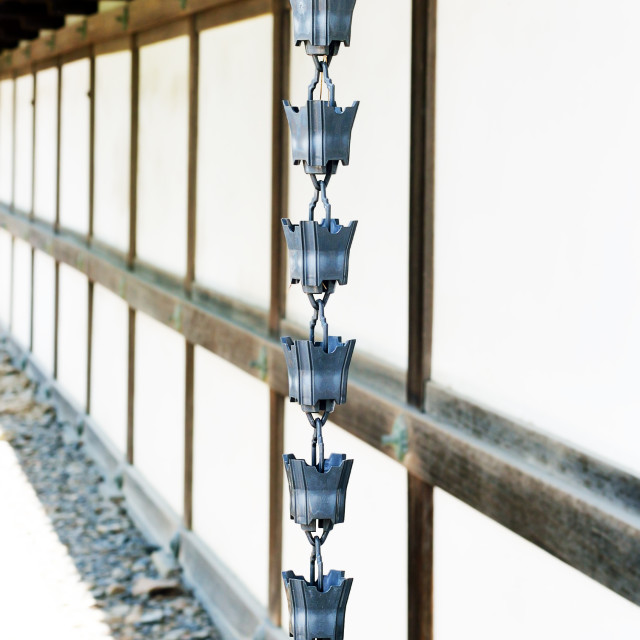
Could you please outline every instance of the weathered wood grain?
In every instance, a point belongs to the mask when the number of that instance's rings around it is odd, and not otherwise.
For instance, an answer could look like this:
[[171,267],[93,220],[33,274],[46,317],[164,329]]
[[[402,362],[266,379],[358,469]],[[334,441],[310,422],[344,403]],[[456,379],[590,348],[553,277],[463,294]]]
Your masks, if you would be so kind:
[[[410,172],[409,199],[409,331],[406,395],[408,404],[420,409],[424,406],[426,381],[430,380],[433,324],[434,245],[435,133],[435,98],[436,18],[437,0],[413,0],[412,7]],[[433,636],[433,487],[415,476],[410,476],[408,484],[408,640],[430,640]]]
[[[627,475],[623,493],[617,486],[619,475],[609,482],[610,467],[549,438],[535,445],[541,448],[537,458],[527,448],[505,447],[501,441],[427,414],[371,385],[355,374],[350,378],[348,403],[337,408],[333,421],[370,445],[394,458],[392,448],[382,445],[382,436],[391,432],[397,420],[407,425],[410,449],[403,462],[412,475],[451,494],[640,606],[640,480]],[[252,365],[264,353],[266,357],[266,382],[277,394],[288,394],[287,371],[278,340],[270,334],[266,314],[262,325],[225,303],[199,303],[187,298],[183,288],[159,284],[127,268],[126,262],[95,251],[76,238],[53,233],[50,227],[10,212],[6,207],[0,207],[0,225],[58,261],[72,266],[121,297],[134,309],[140,310],[182,334],[189,341],[204,347],[260,380],[263,374]],[[591,470],[583,479],[576,473],[560,474],[565,459]],[[539,460],[559,460],[556,477]],[[589,478],[599,478],[595,488]]]
[[[279,336],[281,322],[286,310],[286,253],[280,219],[287,216],[289,184],[288,132],[281,100],[289,91],[291,33],[289,4],[287,0],[274,0],[268,4],[273,14],[273,31],[272,46],[273,60],[272,83],[272,129],[271,224],[271,273],[270,304],[268,318],[268,328],[272,336]],[[278,627],[281,623],[283,537],[283,490],[284,486],[282,456],[284,449],[284,411],[286,398],[280,391],[270,389],[270,419],[269,484],[270,505],[269,522],[269,567],[268,610],[271,622]],[[265,3],[261,1],[252,3],[258,11]]]
[[15,49],[11,54],[0,59],[0,77],[52,57],[70,53],[92,44],[96,44],[118,39],[125,35],[130,35],[161,27],[192,15],[218,8],[229,16],[229,22],[246,16],[247,10],[244,5],[254,6],[256,0],[189,0],[183,9],[179,1],[137,0],[125,7],[118,8],[88,17],[83,25],[71,24],[32,41],[27,45]]

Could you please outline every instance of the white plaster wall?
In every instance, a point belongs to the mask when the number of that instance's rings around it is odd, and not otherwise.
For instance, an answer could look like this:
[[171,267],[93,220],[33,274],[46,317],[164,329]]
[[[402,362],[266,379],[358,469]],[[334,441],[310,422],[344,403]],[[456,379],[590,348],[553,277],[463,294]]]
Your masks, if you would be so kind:
[[13,301],[11,313],[12,320],[11,325],[13,335],[21,347],[28,350],[30,346],[31,318],[31,262],[32,254],[30,245],[22,240],[15,238],[14,243],[14,255],[12,276],[13,280]]
[[[355,6],[351,48],[342,48],[329,69],[336,88],[337,106],[351,106],[354,100],[361,101],[353,129],[350,166],[339,168],[328,189],[333,213],[343,224],[355,219],[359,221],[352,248],[349,281],[345,290],[338,289],[328,308],[331,333],[346,338],[358,337],[358,351],[367,352],[403,369],[407,366],[408,279],[408,222],[411,5],[410,0],[399,0],[391,5],[384,0],[368,0]],[[291,51],[291,103],[297,106],[304,105],[314,68],[303,47]],[[295,222],[308,217],[308,205],[313,193],[311,182],[301,166],[290,168],[290,218]],[[309,303],[297,285],[289,290],[287,316],[305,325],[311,316]],[[316,219],[324,218],[323,208],[318,205]]]
[[438,28],[435,276],[433,378],[438,382],[572,442],[639,473],[640,357],[640,260],[638,250],[640,243],[640,118],[640,85],[632,80],[640,50],[637,27],[640,22],[640,5],[632,0],[611,0],[605,12],[595,0],[543,0],[535,2],[448,0],[439,6]]
[[140,52],[138,186],[138,221],[137,254],[140,259],[177,275],[184,275],[186,269],[188,113],[188,65],[189,53],[188,38],[185,36],[141,47]]
[[636,637],[640,624],[640,608],[619,596],[565,564],[449,495],[436,489],[434,509],[435,518],[434,545],[436,550],[434,571],[435,635],[439,640],[458,640],[472,637],[478,640],[526,640],[572,638],[583,640],[599,640],[603,638],[628,639]]
[[6,331],[10,326],[11,303],[10,298],[12,271],[12,236],[6,231],[0,228],[0,324]]
[[96,57],[95,65],[95,139],[94,224],[94,237],[122,251],[127,251],[129,247],[129,210],[130,132],[131,120],[130,111],[131,89],[131,51],[122,51]]
[[16,95],[16,133],[15,186],[15,206],[18,210],[29,213],[32,207],[32,163],[33,141],[33,75],[29,74],[17,78],[15,87]]
[[36,124],[35,175],[34,210],[36,217],[49,222],[55,222],[56,185],[57,127],[58,68],[54,67],[36,73]]
[[60,263],[59,272],[59,314],[58,337],[58,379],[61,385],[78,407],[84,410],[86,406],[87,376],[88,318],[88,282],[84,274],[69,266]]
[[117,296],[99,285],[95,283],[93,294],[93,304],[91,398],[91,415],[123,454],[126,452],[127,427],[128,367],[128,305]]
[[268,387],[222,359],[200,348],[196,348],[194,400],[194,529],[240,579],[254,596],[266,607],[268,599],[268,574],[269,552],[268,546],[269,496],[269,394]]
[[184,471],[184,403],[185,371],[185,341],[179,334],[140,312],[136,314],[136,344],[134,416],[134,464],[179,515],[183,513]]
[[49,255],[36,250],[34,257],[34,280],[33,343],[33,355],[44,374],[53,376],[54,357],[55,323],[55,261]]
[[[347,571],[345,577],[355,578],[347,606],[346,635],[355,638],[392,638],[401,640],[407,637],[407,474],[403,467],[330,422],[324,427],[325,457],[332,453],[345,453],[354,463],[347,491],[345,523],[336,526],[323,547],[324,572],[334,569]],[[289,503],[288,488],[285,480],[284,495],[283,570],[292,570],[308,579],[310,546],[299,526],[289,519]],[[310,460],[311,427],[297,404],[287,404],[285,415],[285,452]],[[288,614],[285,595],[283,599],[283,625],[288,629]]]
[[62,66],[61,138],[60,205],[60,220],[61,226],[83,234],[88,233],[89,225],[89,128],[90,100],[88,94],[90,87],[90,64],[88,59],[84,58]]
[[6,204],[11,204],[13,197],[13,131],[14,109],[14,84],[13,80],[5,80],[0,83],[0,201]]
[[203,31],[200,37],[199,115],[196,277],[198,282],[230,296],[266,309],[269,305],[270,289],[271,133],[272,107],[271,103],[272,43],[273,20],[270,15]]

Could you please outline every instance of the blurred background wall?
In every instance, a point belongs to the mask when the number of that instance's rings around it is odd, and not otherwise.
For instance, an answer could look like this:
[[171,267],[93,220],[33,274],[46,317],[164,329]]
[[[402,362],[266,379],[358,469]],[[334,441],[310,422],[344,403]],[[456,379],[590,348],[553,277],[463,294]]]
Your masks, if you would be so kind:
[[[438,0],[432,381],[638,475],[640,471],[638,364],[640,360],[640,181],[640,84],[634,81],[639,51],[640,4],[631,0],[612,0],[605,5],[591,0]],[[341,106],[360,99],[349,168],[341,168],[330,186],[334,214],[344,222],[358,218],[348,289],[338,291],[331,303],[331,334],[358,338],[358,350],[404,376],[408,361],[411,2],[369,0],[356,4],[351,48],[342,50],[332,69]],[[195,285],[260,314],[269,309],[271,261],[272,15],[263,15],[201,30],[199,40]],[[530,638],[631,639],[640,631],[640,609],[444,492],[435,489],[435,636],[438,640]],[[130,314],[127,304],[112,292],[0,228],[0,323],[82,410],[87,410],[124,458],[127,450],[127,376]],[[265,609],[268,603],[269,387],[198,346],[194,366],[193,529]],[[0,198],[3,204],[46,224],[58,219],[61,230],[85,237],[90,226],[90,63],[87,57],[0,82]],[[325,555],[326,567],[343,569],[356,579],[347,612],[349,637],[407,638],[407,477],[405,468],[332,423],[325,434],[330,448],[356,458],[349,493],[347,522],[332,534]],[[136,231],[137,265],[180,280],[187,274],[188,224],[189,37],[182,35],[139,42]],[[139,312],[135,315],[134,458],[137,469],[179,515],[183,515],[185,367],[187,345],[180,333]],[[95,121],[92,229],[94,244],[121,256],[129,250],[131,84],[132,52],[125,49],[95,55]],[[308,544],[283,509],[284,567],[306,573]],[[285,411],[285,449],[303,455],[311,432],[297,406]],[[290,171],[288,200],[291,219],[305,218],[312,189],[298,166]],[[312,68],[302,50],[291,50],[291,104],[304,102]],[[310,311],[297,286],[286,297],[286,321],[303,329]]]

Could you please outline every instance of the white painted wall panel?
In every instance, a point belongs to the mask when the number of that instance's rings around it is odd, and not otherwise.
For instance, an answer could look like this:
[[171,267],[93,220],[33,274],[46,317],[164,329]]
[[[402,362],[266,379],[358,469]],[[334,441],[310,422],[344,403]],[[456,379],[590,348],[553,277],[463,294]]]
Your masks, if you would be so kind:
[[92,362],[91,387],[91,415],[123,454],[126,450],[127,428],[128,366],[128,305],[121,299],[96,283],[93,294]]
[[128,50],[96,57],[95,80],[96,87],[95,104],[95,150],[94,237],[122,251],[127,251],[129,246],[129,212],[130,130],[131,122],[130,111],[131,89],[131,54]]
[[88,282],[86,277],[76,269],[60,263],[59,272],[59,315],[58,338],[58,379],[63,388],[79,408],[85,409],[86,405],[87,378],[88,314]]
[[266,309],[269,305],[270,289],[271,127],[272,112],[271,95],[273,19],[270,15],[207,30],[200,35],[200,82],[198,164],[198,202],[196,270],[197,281],[222,293]]
[[58,69],[54,67],[36,73],[36,130],[35,171],[34,210],[37,217],[50,222],[55,222],[56,188],[57,127],[57,113]]
[[183,513],[184,467],[184,398],[185,376],[185,342],[181,335],[139,312],[136,316],[136,345],[134,423],[135,465],[178,514]]
[[194,428],[194,529],[240,579],[254,596],[266,607],[268,598],[268,573],[269,551],[268,547],[269,495],[269,396],[268,387],[225,361],[201,348],[197,348],[195,363]]
[[60,225],[83,234],[88,233],[89,225],[89,125],[90,103],[88,95],[90,87],[90,62],[85,58],[62,66],[62,78],[60,176]]
[[640,50],[636,27],[640,21],[640,5],[630,0],[613,0],[603,14],[599,2],[579,0],[529,2],[449,0],[440,6],[438,21],[435,296],[433,379],[499,410],[532,423],[640,473],[639,393],[640,327],[640,217],[640,154],[640,84],[631,81]]
[[34,257],[34,280],[33,343],[33,356],[44,373],[49,376],[53,376],[54,357],[55,323],[55,261],[45,253],[36,250]]
[[13,199],[13,169],[14,165],[13,150],[14,98],[14,84],[13,80],[5,80],[0,83],[0,201],[6,204],[11,204]]
[[15,207],[20,211],[30,213],[32,206],[33,124],[33,77],[30,73],[16,79],[16,138],[15,171]]
[[10,324],[11,304],[12,253],[12,236],[6,231],[0,228],[0,324],[3,329],[8,330]]
[[[361,101],[353,129],[350,166],[339,168],[328,189],[328,195],[333,207],[333,213],[343,224],[355,219],[359,220],[351,253],[351,265],[347,289],[336,291],[329,308],[329,318],[332,334],[358,338],[358,349],[404,369],[407,363],[408,284],[408,221],[411,3],[407,0],[390,4],[384,0],[369,0],[355,7],[351,48],[342,48],[331,66],[331,76],[337,88],[337,102],[340,107],[350,106],[355,99]],[[290,218],[295,222],[308,217],[308,204],[313,194],[311,182],[300,166],[290,168]],[[307,87],[313,76],[314,66],[302,47],[292,50],[291,103],[297,107],[306,101]],[[298,285],[289,289],[287,315],[305,326],[310,316],[310,308]],[[365,321],[370,305],[375,305],[375,312]],[[318,220],[324,216],[320,205],[317,210]],[[381,294],[385,303],[376,303]]]
[[140,49],[138,184],[138,258],[177,275],[183,275],[186,269],[188,113],[188,66],[189,52],[187,36],[145,46]]
[[434,511],[435,518],[434,547],[436,551],[434,572],[435,636],[440,640],[456,640],[473,637],[478,640],[536,640],[540,638],[578,638],[582,640],[599,640],[604,637],[625,639],[635,637],[640,626],[640,608],[602,586],[449,495],[436,489]]
[[[330,422],[323,429],[326,457],[332,453],[344,453],[355,460],[347,492],[345,523],[336,526],[323,547],[323,556],[325,575],[330,569],[344,570],[354,581],[347,608],[346,635],[355,638],[391,638],[402,640],[407,637],[406,613],[407,608],[407,474],[403,467]],[[289,519],[289,503],[288,488],[285,481],[285,507],[283,568],[292,570],[308,579],[310,546],[302,530]],[[309,460],[312,430],[305,416],[297,404],[288,404],[285,413],[285,452]],[[286,596],[283,600],[283,620],[288,621]]]
[[13,335],[23,349],[29,350],[30,346],[31,320],[31,262],[32,254],[30,244],[16,238],[14,242],[13,281],[13,297],[11,326]]

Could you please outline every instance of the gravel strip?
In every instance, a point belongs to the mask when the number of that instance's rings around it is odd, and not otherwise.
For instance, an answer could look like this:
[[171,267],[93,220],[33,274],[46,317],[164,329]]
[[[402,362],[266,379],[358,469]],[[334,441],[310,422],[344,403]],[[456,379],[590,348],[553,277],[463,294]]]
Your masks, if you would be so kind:
[[[8,354],[0,349],[0,444],[9,444],[43,508],[59,541],[64,545],[82,581],[87,598],[83,606],[98,610],[102,622],[109,632],[105,637],[122,640],[154,639],[163,640],[219,640],[220,636],[203,608],[181,580],[180,569],[172,557],[153,546],[145,539],[129,518],[121,495],[106,485],[100,471],[78,442],[57,422],[54,409],[36,393],[35,385],[21,372],[13,368]],[[14,535],[22,523],[15,513],[1,513],[0,519],[8,528],[14,526]],[[29,610],[38,613],[40,603],[33,601]],[[48,570],[39,566],[38,571]]]

